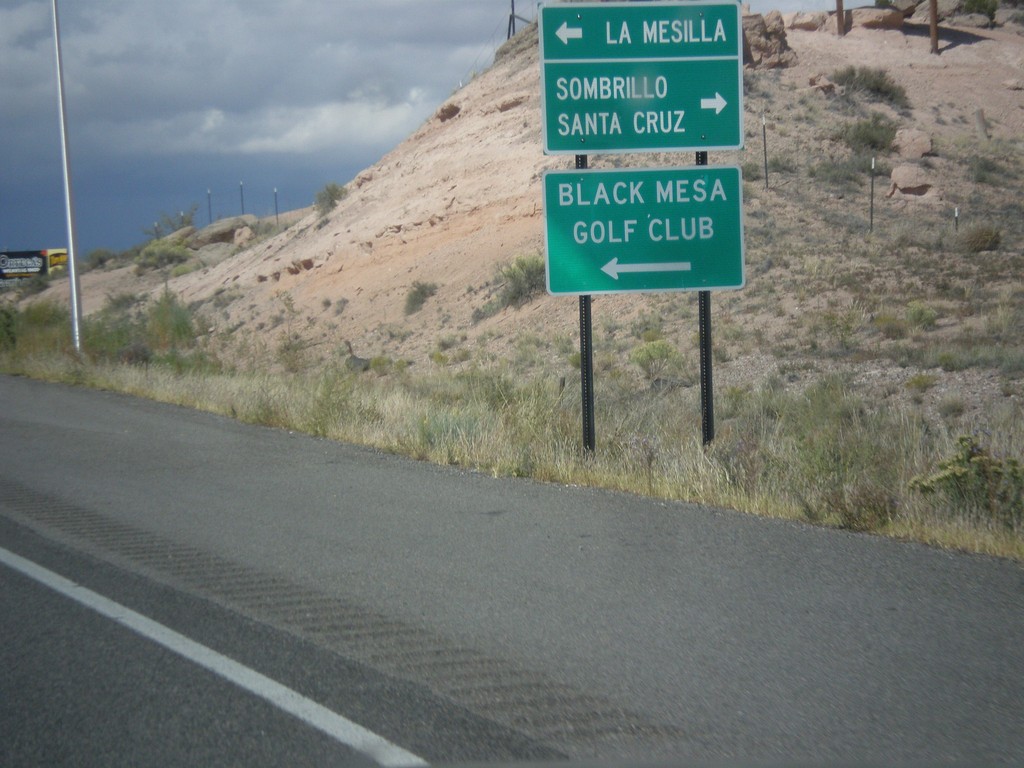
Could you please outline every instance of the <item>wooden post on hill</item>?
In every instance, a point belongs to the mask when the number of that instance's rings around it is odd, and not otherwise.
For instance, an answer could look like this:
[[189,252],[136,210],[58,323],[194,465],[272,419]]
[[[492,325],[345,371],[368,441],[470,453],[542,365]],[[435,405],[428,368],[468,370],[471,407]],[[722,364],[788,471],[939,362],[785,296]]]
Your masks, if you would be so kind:
[[836,0],[836,8],[837,30],[839,37],[843,37],[845,33],[845,17],[843,0]]
[[938,30],[938,0],[929,0],[929,8],[931,48],[929,53],[939,55]]

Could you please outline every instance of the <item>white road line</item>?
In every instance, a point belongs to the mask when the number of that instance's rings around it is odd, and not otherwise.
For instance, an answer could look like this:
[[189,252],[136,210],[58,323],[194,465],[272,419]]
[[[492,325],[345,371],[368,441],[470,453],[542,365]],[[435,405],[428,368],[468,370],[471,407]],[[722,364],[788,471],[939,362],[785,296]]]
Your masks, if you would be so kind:
[[281,684],[124,606],[76,584],[59,575],[0,547],[0,562],[59,593],[126,627],[261,698],[338,741],[371,758],[380,765],[389,767],[426,766],[426,761]]

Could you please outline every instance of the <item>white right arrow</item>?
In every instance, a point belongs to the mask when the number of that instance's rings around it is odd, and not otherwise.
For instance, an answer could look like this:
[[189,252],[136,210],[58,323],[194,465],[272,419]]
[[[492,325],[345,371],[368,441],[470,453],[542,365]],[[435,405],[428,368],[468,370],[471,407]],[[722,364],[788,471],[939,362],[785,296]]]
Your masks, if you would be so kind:
[[556,36],[560,38],[563,44],[568,44],[569,39],[582,39],[583,35],[583,28],[569,28],[566,20],[556,32]]
[[619,274],[626,273],[657,272],[662,272],[691,271],[691,263],[687,262],[674,262],[658,263],[636,264],[619,264],[617,258],[614,258],[601,268],[603,271],[617,281]]
[[717,91],[714,98],[701,98],[701,109],[714,109],[717,116],[727,104],[726,100]]

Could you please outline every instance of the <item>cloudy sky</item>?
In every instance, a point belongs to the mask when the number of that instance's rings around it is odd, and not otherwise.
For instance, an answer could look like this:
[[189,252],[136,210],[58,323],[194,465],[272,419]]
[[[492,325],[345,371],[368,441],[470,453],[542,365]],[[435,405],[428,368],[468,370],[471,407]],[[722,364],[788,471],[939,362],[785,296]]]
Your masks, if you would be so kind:
[[[209,188],[214,219],[240,213],[243,194],[246,213],[271,215],[276,187],[281,211],[308,205],[327,182],[345,183],[408,135],[472,74],[487,67],[506,32],[511,0],[59,0],[67,111],[80,257],[99,247],[121,250],[146,239],[143,233],[162,213],[175,214],[197,204],[196,223],[207,223]],[[23,250],[66,245],[51,0],[0,0],[0,249]],[[517,13],[534,18],[536,3],[518,0]],[[794,7],[805,0],[760,1],[765,7]]]

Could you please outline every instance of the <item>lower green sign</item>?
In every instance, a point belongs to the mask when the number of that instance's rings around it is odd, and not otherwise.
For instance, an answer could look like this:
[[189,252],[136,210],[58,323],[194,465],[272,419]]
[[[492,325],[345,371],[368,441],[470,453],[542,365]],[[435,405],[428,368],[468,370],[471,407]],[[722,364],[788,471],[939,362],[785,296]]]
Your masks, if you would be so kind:
[[742,180],[738,166],[694,166],[674,168],[603,170],[550,171],[544,174],[544,198],[548,292],[555,295],[578,295],[604,293],[728,289],[741,288],[745,282],[742,218]]

